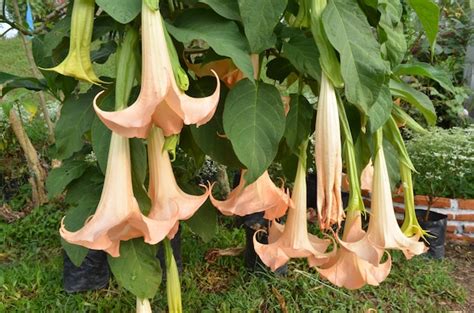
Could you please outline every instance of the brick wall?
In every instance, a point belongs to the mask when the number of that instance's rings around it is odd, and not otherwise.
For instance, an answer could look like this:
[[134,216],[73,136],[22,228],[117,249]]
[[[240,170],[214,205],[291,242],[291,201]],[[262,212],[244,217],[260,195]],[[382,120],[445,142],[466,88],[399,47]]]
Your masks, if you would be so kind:
[[[431,210],[448,216],[447,233],[447,240],[456,241],[461,241],[470,243],[474,243],[474,199],[456,199],[442,198],[440,197],[435,199],[431,207]],[[403,197],[398,196],[393,198],[394,209],[398,220],[402,222],[404,215],[404,201]],[[416,209],[426,210],[428,205],[428,197],[424,196],[415,196],[415,203]],[[367,193],[364,201],[367,207],[370,207],[370,198]]]

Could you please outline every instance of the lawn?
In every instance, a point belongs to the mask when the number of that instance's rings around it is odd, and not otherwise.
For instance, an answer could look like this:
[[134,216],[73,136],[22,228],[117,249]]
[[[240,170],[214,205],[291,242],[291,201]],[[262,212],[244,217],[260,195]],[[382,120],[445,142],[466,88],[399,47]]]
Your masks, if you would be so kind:
[[[230,248],[244,245],[245,230],[234,227],[231,219],[226,219],[219,228],[217,236],[206,244],[184,225],[182,237],[184,272],[182,279],[184,312],[286,312],[301,312],[334,310],[339,311],[366,311],[373,308],[382,311],[420,311],[437,312],[464,308],[467,297],[467,291],[453,279],[455,268],[453,260],[433,261],[421,256],[406,262],[401,253],[393,252],[394,265],[391,274],[379,287],[367,287],[354,291],[336,288],[326,281],[322,280],[314,270],[308,270],[304,261],[290,261],[288,275],[280,278],[269,272],[249,273],[244,269],[242,256],[222,257],[211,263],[205,260],[206,252],[212,248]],[[135,300],[132,294],[118,288],[112,279],[109,288],[99,291],[70,295],[62,291],[62,253],[58,231],[60,219],[65,212],[49,204],[36,210],[32,214],[14,224],[1,224],[0,232],[5,239],[1,254],[0,295],[0,311],[11,312],[129,312],[134,310]],[[153,307],[159,312],[166,310],[166,289],[162,286],[158,295],[153,301]]]

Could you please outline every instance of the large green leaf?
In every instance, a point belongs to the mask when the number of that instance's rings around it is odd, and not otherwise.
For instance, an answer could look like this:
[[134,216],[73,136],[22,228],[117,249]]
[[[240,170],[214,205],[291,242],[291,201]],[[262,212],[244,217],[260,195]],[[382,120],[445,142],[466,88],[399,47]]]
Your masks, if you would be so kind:
[[99,87],[93,86],[87,93],[79,94],[79,96],[72,94],[66,99],[61,109],[61,115],[55,127],[56,141],[56,157],[59,159],[67,159],[74,153],[82,149],[84,143],[82,138],[85,132],[89,130],[95,117],[95,113],[93,109],[92,102],[95,96],[100,91]]
[[[242,165],[233,151],[232,145],[229,139],[223,137],[224,133],[222,118],[224,107],[224,102],[226,98],[228,90],[224,85],[221,85],[221,97],[216,111],[212,119],[207,123],[199,127],[191,126],[192,137],[200,149],[214,160],[222,164],[233,167],[241,168]],[[195,82],[192,83],[189,90],[189,94],[196,97],[202,97],[210,94],[215,88],[215,79],[210,77],[205,77]]]
[[435,109],[431,101],[428,96],[405,83],[393,80],[390,80],[390,90],[393,96],[402,98],[403,99],[411,104],[421,112],[424,116],[429,125],[434,125],[436,122],[436,114]]
[[227,97],[223,116],[224,128],[226,134],[231,141],[235,152],[241,162],[247,167],[248,171],[244,176],[248,184],[252,183],[266,170],[273,160],[276,155],[279,143],[283,135],[285,128],[285,121],[283,104],[279,93],[276,87],[262,82],[253,83],[246,79],[239,82],[229,93]]
[[210,6],[215,12],[224,17],[228,19],[239,21],[241,20],[241,18],[239,12],[239,5],[237,1],[238,0],[199,0],[199,2],[204,3]]
[[394,67],[402,61],[407,49],[407,45],[404,33],[403,25],[401,22],[403,8],[401,3],[397,1],[380,0],[378,6],[381,16],[378,26],[379,34],[379,39],[382,43],[381,48],[385,58],[389,60]]
[[283,54],[300,73],[308,75],[314,79],[319,80],[321,75],[321,69],[318,61],[319,53],[313,39],[305,36],[304,32],[298,30],[298,32],[291,37],[289,41],[283,43]]
[[292,72],[296,72],[295,68],[287,58],[279,57],[272,59],[271,61],[267,63],[267,68],[266,73],[267,77],[271,79],[276,80],[281,84]]
[[80,160],[68,160],[64,161],[61,167],[52,169],[49,173],[46,181],[46,185],[48,192],[48,197],[51,199],[61,194],[65,190],[69,183],[76,179],[80,177],[88,167],[88,163]]
[[200,39],[206,41],[215,52],[220,55],[230,57],[239,69],[241,69],[246,76],[253,79],[253,69],[248,44],[244,36],[240,32],[236,23],[225,19],[219,16],[210,10],[200,9],[191,9],[186,11],[177,18],[174,25],[168,24],[166,25],[169,32],[179,41],[184,43],[188,43],[196,39]]
[[16,79],[20,78],[20,77],[15,75],[4,72],[0,72],[0,85],[5,83],[6,82]]
[[[81,177],[73,181],[68,187],[68,191],[65,200],[65,202],[71,205],[71,209],[67,213],[64,222],[66,229],[70,231],[77,231],[83,226],[88,217],[94,213],[100,198],[103,180],[103,176],[99,173],[97,168],[89,167]],[[87,248],[77,245],[71,244],[62,239],[61,243],[71,261],[77,266],[81,264],[88,252]]]
[[312,121],[314,111],[312,106],[304,96],[300,95],[291,95],[290,108],[287,117],[286,122],[286,126],[284,135],[287,143],[293,153],[297,153],[298,149],[302,142],[308,138],[311,133],[312,127],[311,123]]
[[118,283],[137,297],[141,299],[152,299],[157,293],[161,280],[161,268],[157,256],[157,246],[149,245],[143,242],[143,238],[139,238],[121,242],[120,247],[120,256],[115,258],[108,255],[108,261],[111,270]]
[[185,221],[186,224],[190,226],[191,230],[198,235],[204,242],[208,242],[216,235],[218,223],[217,222],[217,214],[216,210],[208,199],[190,219]]
[[436,38],[438,31],[438,24],[440,11],[438,5],[432,0],[408,0],[409,5],[411,6],[416,13],[424,29],[429,42],[431,46],[433,51],[434,49]]
[[125,0],[120,1],[114,0],[96,0],[96,3],[107,13],[111,16],[117,21],[123,24],[126,24],[130,22],[140,13],[142,4],[142,0],[129,0],[123,1]]
[[381,56],[380,47],[363,12],[362,11],[356,1],[334,0],[329,2],[323,13],[323,18],[324,28],[330,42],[340,54],[341,64],[341,72],[344,79],[346,96],[349,101],[358,106],[361,111],[367,113],[373,103],[377,100],[381,87],[386,79],[387,71],[387,67]]
[[287,5],[287,0],[261,0],[257,1],[253,0],[238,0],[238,3],[246,36],[249,42],[251,52],[255,53],[259,53],[268,48],[272,47],[276,41],[276,37],[273,33],[273,30],[279,21]]
[[391,95],[390,90],[387,86],[383,86],[379,94],[379,96],[375,103],[373,104],[368,113],[369,121],[370,132],[373,133],[383,126],[389,118],[390,118],[393,104]]
[[1,96],[4,96],[9,92],[15,89],[22,88],[24,88],[28,90],[37,91],[45,90],[48,87],[45,80],[43,79],[40,80],[35,78],[27,77],[19,77],[17,78],[11,79],[5,84],[1,90]]
[[435,67],[427,63],[417,62],[413,63],[401,64],[392,70],[395,75],[413,75],[425,77],[429,78],[437,82],[445,89],[453,93],[454,93],[454,87],[448,73],[441,69]]

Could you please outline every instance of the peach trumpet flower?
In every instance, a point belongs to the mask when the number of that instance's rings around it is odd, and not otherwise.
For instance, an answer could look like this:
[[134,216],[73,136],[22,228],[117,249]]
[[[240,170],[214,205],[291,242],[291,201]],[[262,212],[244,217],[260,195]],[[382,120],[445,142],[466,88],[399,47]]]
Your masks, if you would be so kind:
[[[361,227],[361,217],[359,209],[348,213],[344,229],[343,240],[337,240],[341,245],[336,254],[325,264],[316,268],[319,274],[338,287],[344,287],[348,289],[359,289],[367,284],[377,286],[387,277],[391,269],[391,259],[389,253],[387,260],[383,263],[379,263],[384,250],[374,246],[368,242],[365,233]],[[375,257],[377,263],[373,264],[366,259],[372,259]]]
[[68,55],[66,57],[60,64],[52,68],[45,69],[47,70],[55,71],[63,75],[72,77],[94,84],[103,83],[94,72],[90,56],[90,49],[92,36],[94,16],[95,4],[94,0],[76,0],[73,5],[73,9],[71,19],[71,31],[69,49]]
[[208,198],[210,191],[206,186],[202,185],[205,189],[205,194],[197,196],[188,194],[182,191],[177,184],[172,168],[170,159],[167,151],[163,149],[165,139],[162,130],[156,127],[152,127],[148,141],[148,149],[149,167],[150,175],[148,192],[152,202],[152,207],[148,216],[150,219],[162,221],[167,220],[169,224],[168,231],[168,238],[172,239],[178,230],[179,220],[185,220],[190,218]]
[[255,251],[264,263],[274,271],[278,268],[287,263],[290,258],[307,258],[311,266],[323,265],[336,250],[329,253],[325,253],[331,241],[327,239],[321,239],[307,232],[307,217],[306,213],[307,209],[306,196],[306,149],[301,149],[297,172],[292,197],[290,203],[286,224],[282,225],[274,221],[270,223],[268,244],[262,244],[257,241],[257,234],[260,232],[256,232],[253,239]]
[[180,75],[187,75],[178,69],[174,69],[169,49],[175,49],[167,44],[167,36],[159,10],[153,11],[143,0],[142,11],[142,70],[141,89],[137,100],[129,107],[121,111],[109,112],[103,111],[94,103],[94,108],[99,117],[109,129],[125,137],[135,137],[146,138],[153,123],[162,128],[166,136],[179,133],[184,124],[195,124],[199,126],[208,122],[212,117],[217,107],[220,94],[220,82],[216,73],[217,87],[213,94],[203,98],[192,98],[184,93],[180,81],[176,81],[174,70]]
[[388,249],[397,249],[403,252],[407,259],[425,252],[427,248],[425,247],[424,243],[419,241],[420,235],[415,235],[411,237],[405,236],[401,230],[397,222],[393,205],[389,178],[383,148],[381,142],[381,133],[378,140],[379,142],[374,164],[374,176],[372,192],[370,219],[367,234],[369,240],[376,245]]
[[320,227],[322,230],[329,229],[335,222],[339,227],[344,217],[344,212],[342,206],[341,194],[342,164],[340,129],[338,107],[334,88],[323,72],[321,79],[321,85],[318,105],[315,136],[315,156],[317,172],[317,208]]
[[101,197],[95,214],[88,219],[83,227],[77,231],[71,232],[66,229],[63,221],[61,224],[60,233],[63,239],[70,243],[97,250],[104,250],[114,257],[119,256],[120,241],[144,236],[145,243],[156,244],[166,236],[169,230],[167,221],[153,220],[142,215],[136,199],[133,194],[131,173],[130,152],[128,139],[117,134],[112,133],[106,173]]
[[239,185],[231,191],[226,200],[221,201],[214,198],[211,191],[210,198],[212,203],[223,215],[234,215],[243,216],[258,212],[265,212],[264,218],[271,220],[281,217],[285,214],[289,204],[289,196],[285,191],[283,185],[280,189],[275,185],[266,170],[254,183],[247,186],[244,177],[245,170],[242,170]]

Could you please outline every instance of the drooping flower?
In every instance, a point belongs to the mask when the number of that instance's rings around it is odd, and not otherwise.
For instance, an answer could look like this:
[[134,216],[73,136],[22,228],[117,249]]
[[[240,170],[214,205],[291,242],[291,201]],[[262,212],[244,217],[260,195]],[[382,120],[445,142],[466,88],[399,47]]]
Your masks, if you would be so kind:
[[306,213],[307,209],[306,201],[306,150],[304,146],[300,153],[300,157],[292,196],[285,225],[281,225],[275,221],[271,221],[269,232],[268,244],[262,244],[258,242],[257,237],[258,232],[256,232],[253,239],[255,250],[265,265],[270,267],[273,271],[285,264],[291,258],[308,258],[309,264],[313,266],[324,264],[336,250],[329,253],[325,253],[331,241],[326,239],[321,239],[307,232],[307,217]]
[[341,193],[342,163],[339,118],[337,101],[334,88],[323,72],[321,80],[321,87],[319,96],[316,125],[315,138],[315,154],[317,173],[317,204],[319,223],[321,229],[329,229],[335,222],[339,226],[344,217],[344,212],[342,206]]
[[184,220],[189,219],[206,200],[208,198],[210,191],[206,186],[203,186],[206,190],[204,194],[199,196],[190,195],[182,191],[177,184],[172,168],[168,152],[163,150],[165,139],[162,130],[156,127],[152,127],[148,140],[148,154],[150,175],[148,192],[152,202],[152,207],[148,216],[151,219],[162,221],[167,220],[172,227],[168,229],[168,236],[171,240],[178,230],[179,220]]
[[409,237],[405,236],[401,230],[397,222],[393,205],[389,179],[383,148],[381,142],[381,134],[379,134],[379,141],[374,164],[374,176],[372,192],[370,219],[367,234],[369,240],[376,245],[388,249],[397,249],[402,251],[408,259],[416,255],[422,254],[426,249],[424,243],[419,241],[420,234]]
[[[388,259],[383,263],[379,263],[383,253],[383,249],[376,247],[370,243],[361,227],[361,220],[360,211],[356,210],[348,213],[344,229],[343,240],[337,240],[341,245],[334,256],[331,257],[328,262],[319,267],[316,267],[317,271],[325,278],[338,287],[344,287],[348,289],[359,289],[367,284],[377,286],[388,276],[391,268],[391,259],[388,253]],[[368,261],[369,259],[375,260],[375,264]]]
[[[167,45],[167,36],[159,10],[155,11],[149,8],[144,1],[142,8],[142,70],[141,89],[138,99],[129,107],[121,111],[111,112],[102,111],[94,102],[94,107],[99,117],[109,129],[126,137],[135,137],[146,138],[153,122],[162,129],[166,136],[179,133],[182,128],[183,124],[195,124],[199,126],[209,121],[212,117],[216,109],[220,94],[220,83],[217,78],[217,88],[212,95],[202,98],[193,98],[185,94],[178,84],[173,70],[179,71],[173,68],[169,49],[175,49]],[[186,74],[178,73],[178,77]]]
[[247,186],[244,178],[245,170],[243,170],[240,177],[239,185],[231,191],[226,200],[222,201],[215,199],[210,192],[210,198],[212,203],[219,211],[225,215],[234,215],[243,216],[258,212],[265,212],[264,218],[271,220],[283,216],[286,212],[289,202],[289,196],[285,192],[284,187],[279,188],[275,186],[266,170],[255,182]]
[[68,242],[97,250],[104,250],[114,257],[119,256],[120,241],[144,236],[145,243],[155,244],[162,240],[168,233],[170,228],[167,221],[153,220],[143,215],[133,194],[131,173],[130,150],[128,139],[117,134],[112,133],[106,173],[101,197],[95,214],[88,219],[83,227],[77,231],[69,232],[62,223],[60,231],[61,236]]
[[46,69],[54,71],[66,76],[70,76],[90,83],[95,84],[103,83],[97,76],[93,70],[90,55],[90,50],[94,20],[95,0],[76,0],[73,5],[73,9],[71,19],[71,29],[69,49],[68,55],[66,57],[60,64],[52,68]]

